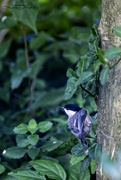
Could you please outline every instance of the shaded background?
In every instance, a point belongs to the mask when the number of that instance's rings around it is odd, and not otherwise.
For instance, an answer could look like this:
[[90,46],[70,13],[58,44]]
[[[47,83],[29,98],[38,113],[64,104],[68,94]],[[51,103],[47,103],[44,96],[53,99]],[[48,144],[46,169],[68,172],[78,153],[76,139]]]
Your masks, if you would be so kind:
[[[91,115],[96,110],[96,106],[94,109],[94,103],[90,104],[90,97],[85,97],[86,99],[82,99],[80,92],[82,90],[78,90],[75,95],[71,100],[67,101],[64,100],[64,92],[67,80],[66,73],[68,68],[76,69],[76,65],[81,55],[82,57],[88,50],[88,42],[90,34],[90,29],[93,24],[99,24],[101,9],[101,0],[69,0],[65,1],[63,0],[59,1],[55,0],[39,0],[38,5],[38,12],[36,21],[37,33],[35,33],[32,29],[16,19],[16,15],[18,10],[15,12],[10,7],[12,2],[10,0],[7,6],[4,13],[1,8],[0,37],[0,97],[0,139],[1,137],[0,146],[1,152],[8,147],[15,145],[15,137],[12,129],[17,125],[23,122],[26,123],[33,117],[38,122],[50,119],[55,122],[51,134],[47,134],[47,136],[53,136],[53,133],[58,132],[54,136],[64,140],[64,136],[60,138],[59,132],[62,135],[67,123],[62,125],[57,125],[58,120],[55,118],[61,118],[67,120],[67,117],[58,108],[68,103],[74,103],[86,108],[86,109]],[[76,140],[69,146],[65,146],[61,148],[61,154],[59,151],[59,155],[63,155],[69,152]],[[25,57],[25,42],[24,37],[26,38],[28,46],[28,53],[29,65],[27,65],[27,61]],[[16,168],[20,166],[21,162],[19,161],[16,163],[9,161],[8,165]],[[67,137],[69,141],[74,137],[67,132]],[[57,156],[57,151],[50,154],[49,156]],[[5,36],[2,34],[5,29],[9,29],[5,32]],[[31,10],[27,9],[28,12],[32,13]],[[26,159],[22,160],[26,162]],[[1,6],[2,8],[2,1]]]

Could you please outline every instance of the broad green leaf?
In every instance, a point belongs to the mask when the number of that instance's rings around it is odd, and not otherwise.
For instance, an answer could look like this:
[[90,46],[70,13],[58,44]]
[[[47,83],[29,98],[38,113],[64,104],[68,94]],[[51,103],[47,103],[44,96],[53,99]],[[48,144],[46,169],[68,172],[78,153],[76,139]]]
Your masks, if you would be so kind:
[[104,85],[108,77],[109,73],[109,67],[106,67],[105,69],[104,67],[100,74],[100,81],[102,85]]
[[33,134],[38,130],[37,124],[35,120],[33,119],[32,118],[29,122],[27,127],[29,131]]
[[65,120],[64,120],[60,118],[52,118],[52,122],[53,121],[61,123],[65,123]]
[[0,165],[0,174],[1,174],[5,171],[5,167],[2,165]]
[[9,50],[11,44],[11,40],[9,40],[5,42],[0,45],[0,58],[4,58],[7,54]]
[[19,171],[15,173],[12,172],[8,173],[9,175],[17,178],[20,180],[46,180],[46,178],[45,177],[40,175],[38,172],[30,170],[25,170],[27,171]]
[[72,77],[68,79],[67,84],[65,91],[64,97],[66,101],[67,100],[70,99],[74,94],[76,92],[77,88],[76,82],[77,80],[73,77]]
[[86,72],[83,72],[75,84],[76,85],[78,86],[79,85],[86,83],[90,80],[93,75],[93,72],[89,71],[84,71]]
[[93,160],[91,162],[91,174],[94,174],[96,171],[96,162],[97,161]]
[[121,37],[121,27],[117,27],[113,29],[113,31],[115,34],[116,35],[119,37]]
[[78,162],[78,163],[72,166],[70,166],[69,171],[69,180],[83,180],[83,178],[84,174],[81,172],[82,162]]
[[[14,6],[19,8],[20,9],[14,8],[12,8],[12,12],[18,19],[18,20],[28,26],[36,32],[34,33],[37,33],[36,24],[36,20],[38,12],[38,1],[31,2],[28,0],[13,0],[12,3]],[[26,5],[26,9],[25,7]],[[22,6],[19,6],[20,5]]]
[[104,57],[105,58],[112,60],[112,59],[116,58],[121,55],[121,48],[117,47],[112,47],[114,48],[110,48],[105,52]]
[[53,124],[52,122],[48,121],[42,121],[44,122],[40,122],[38,125],[38,128],[41,133],[43,133],[51,129],[51,128]]
[[15,132],[13,133],[20,134],[26,134],[28,132],[27,125],[25,124],[21,124],[17,126],[16,126],[13,131]]
[[74,69],[73,71],[70,67],[67,71],[66,76],[69,78],[73,77],[78,78],[78,77],[74,71]]
[[49,160],[34,160],[36,161],[31,161],[30,164],[34,167],[36,171],[41,173],[43,175],[47,175],[50,179],[65,180],[66,180],[66,175],[65,171],[60,164],[59,164],[55,162],[53,162]]
[[29,143],[34,146],[35,145],[36,145],[39,139],[39,136],[37,135],[29,135],[27,138]]
[[78,163],[83,160],[86,156],[87,155],[80,157],[78,157],[72,156],[70,160],[70,164],[73,165],[77,164]]
[[18,147],[11,147],[3,151],[3,155],[8,158],[13,159],[18,159],[22,158],[25,154],[26,153],[26,149]]
[[20,147],[26,147],[28,144],[28,140],[22,135],[17,135],[16,138],[17,146]]
[[60,146],[63,142],[59,140],[54,140],[56,141],[49,141],[45,143],[42,147],[43,152],[48,151],[48,152],[52,151]]
[[90,157],[86,157],[88,158],[84,159],[81,170],[81,172],[85,172],[88,168],[91,162],[91,158]]
[[40,151],[40,148],[31,148],[30,150],[29,148],[27,152],[29,157],[33,160],[36,158]]
[[74,146],[71,150],[71,153],[76,156],[79,157],[85,157],[86,153],[85,155],[85,150],[86,152],[87,148],[79,143],[78,144]]

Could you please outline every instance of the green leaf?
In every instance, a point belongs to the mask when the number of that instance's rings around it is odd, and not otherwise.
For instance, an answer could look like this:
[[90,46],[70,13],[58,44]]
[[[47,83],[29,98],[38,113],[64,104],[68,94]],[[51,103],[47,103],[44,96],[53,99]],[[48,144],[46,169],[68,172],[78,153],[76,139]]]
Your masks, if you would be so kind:
[[109,69],[110,71],[109,67],[106,67],[105,69],[104,67],[100,74],[100,81],[102,85],[104,85],[107,79],[109,74]]
[[82,71],[86,71],[89,65],[89,62],[86,55],[84,57],[83,55],[80,59],[78,64],[77,65],[77,73],[79,76],[84,72]]
[[7,54],[9,50],[11,44],[11,40],[9,40],[5,42],[0,45],[0,58],[5,58],[5,57]]
[[7,18],[2,22],[1,20],[0,25],[0,30],[5,29],[6,29],[16,26],[17,24],[16,20],[12,17],[8,17],[7,15]]
[[26,134],[28,132],[27,125],[25,124],[21,124],[17,126],[16,126],[13,131],[15,132],[13,133],[20,134]]
[[86,157],[88,158],[84,159],[81,170],[81,172],[85,172],[88,168],[91,162],[91,158],[90,157]]
[[98,48],[98,53],[97,54],[101,63],[105,65],[108,65],[109,67],[109,63],[104,59],[104,51],[102,49]]
[[5,120],[3,116],[0,115],[0,121],[4,121]]
[[121,37],[121,27],[117,27],[113,29],[113,31],[115,34],[116,35],[119,37]]
[[45,43],[51,42],[55,41],[53,40],[55,39],[48,34],[44,32],[42,32],[38,34],[37,37],[34,38],[30,43],[30,49],[34,50],[42,47]]
[[16,140],[18,148],[19,147],[26,147],[28,144],[28,140],[25,138],[23,137],[25,136],[19,135],[17,137],[16,135]]
[[117,57],[121,55],[121,48],[117,47],[112,47],[114,48],[110,48],[105,52],[104,57],[104,58],[111,59],[117,58]]
[[0,165],[0,174],[1,174],[5,171],[5,167],[2,165]]
[[66,76],[69,78],[73,77],[78,78],[78,77],[74,71],[74,69],[73,71],[70,67],[67,71]]
[[[25,154],[26,153],[26,149],[18,147],[11,147],[3,151],[3,155],[8,158],[13,159],[18,159],[22,158]],[[5,152],[4,153],[4,151],[5,151]]]
[[65,91],[64,97],[66,101],[67,100],[70,99],[76,91],[77,89],[76,81],[78,81],[73,77],[72,77],[68,79],[67,84]]
[[8,173],[8,175],[15,177],[21,180],[45,180],[47,179],[43,176],[39,175],[39,173],[35,171],[29,170],[25,170],[27,171],[18,171],[17,173],[13,173],[13,172]]
[[63,169],[61,165],[55,162],[53,162],[49,160],[37,160],[35,161],[31,161],[30,164],[34,167],[36,171],[41,173],[42,175],[46,175],[51,179],[66,180],[66,174],[64,169]]
[[38,143],[39,137],[38,135],[29,135],[27,138],[29,143],[34,146],[35,144],[36,146],[37,141]]
[[78,157],[72,156],[70,160],[70,164],[73,165],[77,164],[78,163],[83,160],[85,160],[83,159],[87,156],[85,155],[86,156]]
[[84,176],[82,180],[90,180],[91,176],[90,178],[90,173],[89,169],[87,169],[84,174]]
[[29,157],[33,160],[36,158],[40,151],[40,148],[31,148],[30,150],[29,148],[27,152]]
[[100,158],[102,154],[102,148],[101,144],[97,144],[96,148],[95,149],[95,158],[98,160],[100,160]]
[[54,140],[56,141],[49,141],[45,143],[42,147],[43,152],[48,151],[48,152],[52,151],[60,146],[63,142],[59,140]]
[[97,145],[98,144],[93,144],[88,150],[89,157],[92,159],[95,159],[95,149]]
[[26,72],[24,71],[19,70],[13,74],[11,80],[11,86],[12,90],[17,89],[20,85],[23,80],[26,76]]
[[84,174],[81,172],[82,162],[78,162],[78,163],[72,166],[70,166],[69,171],[69,180],[83,180],[83,178]]
[[38,130],[37,124],[35,120],[33,119],[32,118],[29,122],[27,127],[29,131],[33,134]]
[[86,156],[85,152],[87,149],[87,148],[79,143],[78,144],[74,146],[71,150],[71,153],[76,156],[79,157],[85,157]]
[[86,71],[84,72],[83,72],[79,78],[76,83],[77,86],[81,84],[87,83],[91,78],[93,74],[94,73],[90,71]]
[[[36,32],[34,33],[37,33],[36,24],[36,20],[38,12],[38,1],[32,2],[34,1],[30,2],[29,0],[13,0],[12,3],[14,6],[19,8],[19,9],[16,8],[12,8],[12,12],[18,19],[18,20],[28,26]],[[18,5],[22,5],[20,6],[18,7]],[[26,8],[24,7],[25,5],[26,7]]]
[[96,170],[96,162],[97,161],[93,160],[91,162],[91,174],[95,174]]
[[52,122],[48,121],[42,121],[44,122],[40,122],[38,125],[38,128],[41,133],[43,133],[51,129],[51,128],[53,124]]

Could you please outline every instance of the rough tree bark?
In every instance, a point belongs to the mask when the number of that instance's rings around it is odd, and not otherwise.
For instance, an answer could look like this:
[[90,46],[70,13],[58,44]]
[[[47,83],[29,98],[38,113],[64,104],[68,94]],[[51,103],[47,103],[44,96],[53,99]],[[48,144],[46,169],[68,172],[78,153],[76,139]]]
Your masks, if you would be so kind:
[[[111,157],[115,157],[118,147],[118,146],[121,141],[121,60],[114,68],[110,70],[110,74],[108,79],[104,86],[101,86],[99,90],[98,111],[98,140],[102,145],[103,152],[104,151],[108,151],[111,156]],[[113,28],[116,27],[121,27],[121,0],[102,0],[102,13],[101,20],[99,28],[99,30],[101,37],[102,47],[104,51],[108,49],[109,47],[120,46],[121,48],[121,38],[119,38],[115,35],[113,33]],[[101,167],[97,166],[97,180],[106,180],[108,179],[102,171]],[[112,137],[118,141],[106,138],[105,134]],[[112,65],[117,61],[112,59],[109,63]]]

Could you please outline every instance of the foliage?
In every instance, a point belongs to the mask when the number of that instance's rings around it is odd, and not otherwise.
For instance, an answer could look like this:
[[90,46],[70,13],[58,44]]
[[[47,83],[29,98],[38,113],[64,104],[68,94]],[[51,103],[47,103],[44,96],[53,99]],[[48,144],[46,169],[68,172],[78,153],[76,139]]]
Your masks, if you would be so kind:
[[[62,179],[90,179],[91,174],[95,173],[95,164],[97,153],[100,152],[100,146],[92,139],[88,139],[89,148],[85,149],[71,133],[67,128],[67,119],[58,108],[67,103],[75,103],[83,107],[92,115],[97,111],[96,103],[93,98],[80,88],[78,88],[81,84],[93,94],[97,94],[97,89],[99,78],[100,65],[108,63],[102,57],[103,52],[98,48],[99,42],[99,37],[96,24],[94,25],[90,33],[90,28],[94,22],[98,24],[100,14],[98,9],[100,2],[90,1],[59,1],[39,0],[32,4],[27,0],[12,0],[5,6],[1,5],[5,12],[2,12],[0,24],[0,34],[8,30],[2,40],[0,35],[0,41],[1,43],[0,48],[0,102],[1,108],[0,125],[0,134],[1,140],[0,144],[1,154],[1,162],[0,169],[1,179],[9,180],[20,179]],[[91,134],[94,138],[97,121],[94,119]],[[64,100],[64,92],[67,79],[65,75],[67,70],[68,81]],[[77,63],[76,71],[73,70]],[[40,171],[38,167],[41,167],[41,173]],[[106,79],[102,77],[100,79]],[[48,165],[50,168],[48,171]]]

